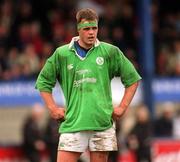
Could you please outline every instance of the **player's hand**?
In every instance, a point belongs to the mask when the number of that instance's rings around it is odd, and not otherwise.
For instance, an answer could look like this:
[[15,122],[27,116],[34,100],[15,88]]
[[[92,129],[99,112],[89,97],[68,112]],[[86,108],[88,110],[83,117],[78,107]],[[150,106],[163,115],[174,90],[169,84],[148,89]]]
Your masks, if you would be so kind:
[[120,119],[123,115],[125,112],[127,110],[121,107],[115,107],[113,113],[112,112],[112,117],[115,121]]
[[65,115],[65,108],[60,107],[56,107],[52,109],[51,108],[50,113],[52,118],[57,120],[61,119],[59,120],[63,120]]

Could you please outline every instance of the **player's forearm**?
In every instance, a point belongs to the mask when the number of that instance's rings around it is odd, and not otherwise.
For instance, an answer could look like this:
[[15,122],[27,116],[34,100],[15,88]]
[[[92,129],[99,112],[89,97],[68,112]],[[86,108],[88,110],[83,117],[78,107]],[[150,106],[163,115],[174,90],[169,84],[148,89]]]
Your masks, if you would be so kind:
[[65,109],[62,107],[57,106],[55,102],[51,93],[45,92],[40,92],[41,95],[47,107],[50,111],[51,117],[55,119],[62,119],[60,120],[64,119],[65,113]]
[[133,98],[138,86],[139,82],[137,82],[135,83],[130,86],[126,88],[125,89],[124,95],[119,106],[120,107],[124,109],[128,109],[127,108],[130,104]]
[[57,107],[56,103],[55,102],[51,93],[47,92],[40,92],[41,96],[43,99],[48,109],[51,110]]

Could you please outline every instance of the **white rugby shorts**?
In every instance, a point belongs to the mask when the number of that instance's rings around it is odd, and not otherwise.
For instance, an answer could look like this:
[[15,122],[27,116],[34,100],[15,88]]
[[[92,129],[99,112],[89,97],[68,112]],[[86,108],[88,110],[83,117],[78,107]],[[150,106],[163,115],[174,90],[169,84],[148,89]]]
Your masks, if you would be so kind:
[[117,149],[117,140],[116,135],[115,128],[113,125],[112,127],[106,130],[102,131],[83,131],[71,133],[62,133],[60,136],[59,141],[58,150],[70,151],[75,152],[85,152],[86,150],[93,151],[116,151]]

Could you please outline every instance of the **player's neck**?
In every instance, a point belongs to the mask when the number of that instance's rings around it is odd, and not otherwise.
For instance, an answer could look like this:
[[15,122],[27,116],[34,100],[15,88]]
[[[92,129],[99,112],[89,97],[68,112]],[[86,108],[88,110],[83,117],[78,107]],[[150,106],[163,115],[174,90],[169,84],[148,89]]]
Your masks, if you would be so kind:
[[93,44],[87,44],[84,42],[80,40],[78,42],[79,46],[87,50],[93,47]]

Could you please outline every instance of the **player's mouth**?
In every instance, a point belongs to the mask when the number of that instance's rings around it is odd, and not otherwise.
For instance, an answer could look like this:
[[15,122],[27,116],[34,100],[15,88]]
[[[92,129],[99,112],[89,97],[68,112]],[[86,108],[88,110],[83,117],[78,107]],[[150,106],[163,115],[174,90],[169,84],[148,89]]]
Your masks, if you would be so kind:
[[94,41],[94,37],[88,37],[89,42],[90,41]]

